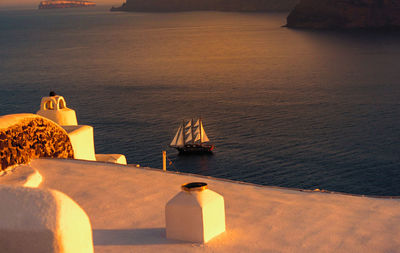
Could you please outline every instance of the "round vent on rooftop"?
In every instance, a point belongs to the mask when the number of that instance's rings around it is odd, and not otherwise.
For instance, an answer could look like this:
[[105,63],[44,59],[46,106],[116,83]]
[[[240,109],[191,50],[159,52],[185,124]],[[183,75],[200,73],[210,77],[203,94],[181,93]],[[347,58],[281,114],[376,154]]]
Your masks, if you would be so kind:
[[208,187],[207,183],[201,182],[190,182],[192,183],[187,183],[182,185],[181,189],[188,192],[193,191],[202,191],[207,189]]

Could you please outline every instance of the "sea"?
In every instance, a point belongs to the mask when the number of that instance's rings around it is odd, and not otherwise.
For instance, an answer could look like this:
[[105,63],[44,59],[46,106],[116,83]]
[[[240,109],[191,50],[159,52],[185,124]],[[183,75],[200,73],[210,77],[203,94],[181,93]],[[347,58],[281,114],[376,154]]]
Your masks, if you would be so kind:
[[[168,170],[197,174],[264,185],[314,190],[317,189],[354,194],[384,196],[400,196],[400,33],[392,31],[324,31],[294,30],[283,27],[288,13],[238,13],[216,12],[144,13],[109,12],[109,5],[94,8],[49,10],[0,8],[0,114],[35,113],[39,108],[41,98],[51,91],[66,97],[67,106],[77,111],[78,123],[94,126],[96,153],[125,153],[128,163],[162,169],[162,151],[166,149],[168,157]],[[188,119],[202,117],[207,135],[216,147],[213,155],[178,155],[177,151],[168,147],[183,119]]]

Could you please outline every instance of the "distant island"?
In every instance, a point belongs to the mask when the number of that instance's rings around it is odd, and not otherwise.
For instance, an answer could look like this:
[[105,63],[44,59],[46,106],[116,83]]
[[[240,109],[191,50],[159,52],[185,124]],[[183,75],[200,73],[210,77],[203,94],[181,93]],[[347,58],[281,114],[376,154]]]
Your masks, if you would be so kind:
[[41,1],[39,5],[39,9],[47,9],[62,8],[81,7],[92,7],[96,6],[96,3],[95,2],[87,1],[79,1],[61,0],[51,0],[47,1]]
[[128,11],[151,12],[165,12],[188,11],[230,11],[253,12],[278,11],[290,11],[300,0],[176,0],[172,1],[160,0],[127,0],[122,6],[111,8],[111,11]]
[[287,27],[296,28],[327,29],[352,29],[356,28],[375,29],[400,29],[400,0],[301,0],[299,4],[292,11],[287,18]]

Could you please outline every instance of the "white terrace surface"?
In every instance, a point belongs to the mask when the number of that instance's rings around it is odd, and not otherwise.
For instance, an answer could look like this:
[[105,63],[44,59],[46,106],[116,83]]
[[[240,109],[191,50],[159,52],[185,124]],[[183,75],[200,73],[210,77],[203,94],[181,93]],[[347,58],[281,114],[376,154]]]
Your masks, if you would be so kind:
[[[379,199],[322,193],[311,193],[241,184],[145,169],[103,163],[65,160],[40,159],[32,161],[31,165],[39,170],[44,179],[41,187],[49,187],[64,192],[77,202],[87,213],[92,223],[95,252],[113,252],[117,253],[130,252],[313,252],[400,252],[400,199]],[[209,188],[225,196],[227,232],[203,245],[169,240],[165,239],[165,224],[164,211],[165,205],[180,189],[180,184],[198,180],[208,182]]]

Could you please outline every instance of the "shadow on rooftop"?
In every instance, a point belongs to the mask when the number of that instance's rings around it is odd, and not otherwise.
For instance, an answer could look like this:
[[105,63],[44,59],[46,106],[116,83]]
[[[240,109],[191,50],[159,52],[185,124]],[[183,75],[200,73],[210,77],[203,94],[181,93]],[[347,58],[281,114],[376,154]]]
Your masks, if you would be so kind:
[[142,228],[140,229],[118,229],[114,230],[98,229],[93,230],[93,237],[94,245],[149,245],[172,244],[182,244],[186,242],[174,240],[170,240],[166,238],[165,228]]

